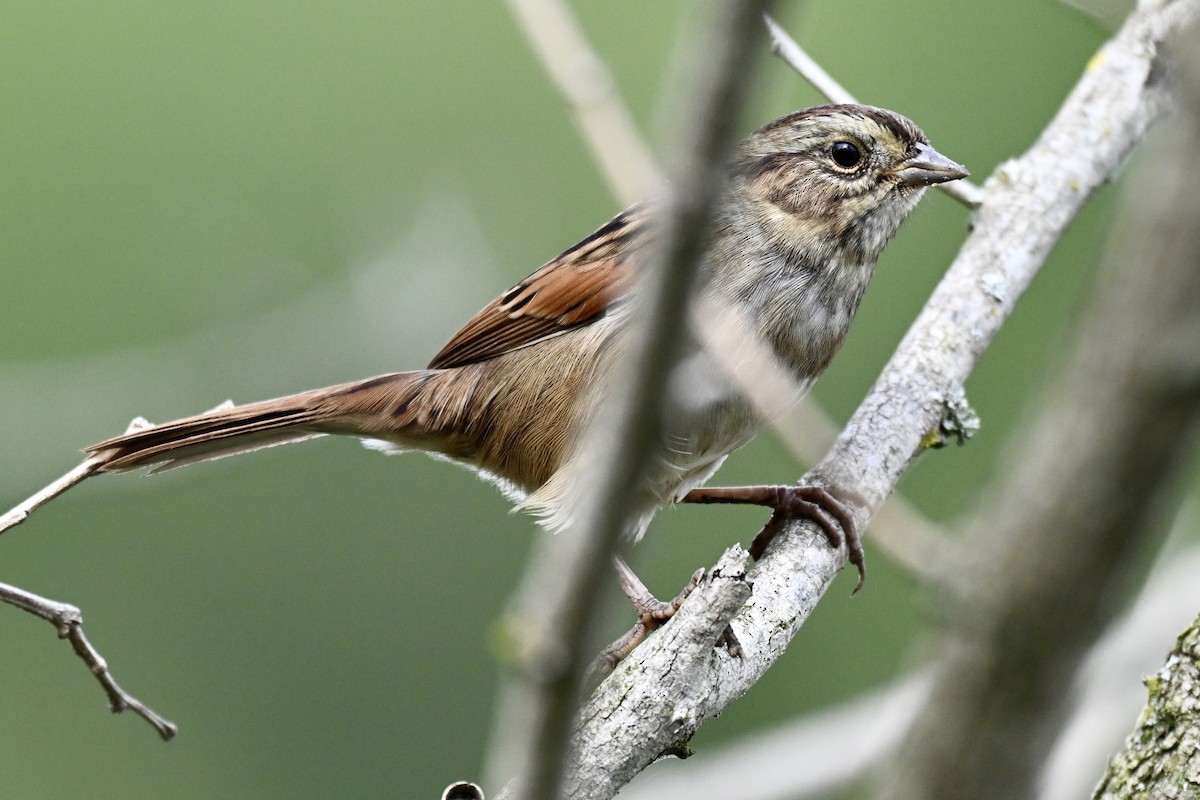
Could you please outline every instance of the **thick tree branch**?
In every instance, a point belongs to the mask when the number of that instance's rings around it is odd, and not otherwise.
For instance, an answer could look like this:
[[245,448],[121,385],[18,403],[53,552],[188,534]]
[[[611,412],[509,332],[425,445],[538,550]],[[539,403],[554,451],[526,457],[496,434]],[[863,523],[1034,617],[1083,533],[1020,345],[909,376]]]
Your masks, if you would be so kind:
[[[809,478],[857,491],[868,501],[857,517],[862,527],[932,435],[967,412],[960,401],[962,385],[1065,228],[1092,192],[1109,179],[1165,107],[1165,92],[1155,80],[1158,48],[1167,34],[1197,14],[1198,0],[1178,0],[1159,11],[1134,15],[1094,59],[1060,111],[1028,153],[1000,167],[984,187],[985,197],[973,230],[955,262],[827,458]],[[841,556],[830,551],[820,533],[808,525],[798,525],[769,551],[751,575],[755,593],[733,623],[747,655],[740,662],[711,651],[689,661],[674,650],[671,627],[697,624],[690,605],[714,602],[710,596],[734,589],[718,582],[700,588],[668,626],[635,651],[588,701],[576,734],[579,750],[589,755],[570,778],[573,798],[605,798],[661,753],[679,750],[698,727],[748,690],[780,655],[843,564]]]
[[[1109,255],[1095,285],[1095,295],[1055,389],[1014,446],[1006,477],[982,506],[964,538],[969,560],[958,573],[955,612],[939,652],[937,689],[880,789],[883,798],[1014,800],[1033,796],[1042,764],[1065,720],[1069,681],[1089,647],[1111,619],[1139,570],[1140,554],[1157,541],[1164,513],[1177,499],[1179,479],[1188,466],[1200,425],[1200,269],[1200,197],[1195,190],[1200,160],[1200,127],[1182,127],[1192,114],[1190,108],[1171,124],[1130,186],[1121,217],[1128,228]],[[1200,80],[1178,93],[1186,109],[1200,93]],[[1158,73],[1165,76],[1165,57],[1158,57]]]
[[1105,776],[1093,795],[1094,800],[1137,800],[1141,798],[1190,798],[1200,796],[1200,616],[1189,629],[1181,635],[1162,669],[1145,681],[1149,691],[1149,701],[1134,732],[1128,738],[1125,749],[1114,757]]

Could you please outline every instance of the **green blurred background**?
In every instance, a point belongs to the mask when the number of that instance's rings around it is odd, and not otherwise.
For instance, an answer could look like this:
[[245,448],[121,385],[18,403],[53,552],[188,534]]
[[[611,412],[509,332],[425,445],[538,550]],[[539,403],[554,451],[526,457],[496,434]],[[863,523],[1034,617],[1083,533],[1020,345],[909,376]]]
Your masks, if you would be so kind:
[[[134,414],[159,421],[200,411],[227,398],[251,400],[422,364],[474,309],[617,212],[567,112],[500,2],[97,2],[64,4],[7,0],[0,9],[0,503],[8,507],[75,463],[79,447],[120,431]],[[519,575],[533,525],[465,471],[418,456],[387,459],[347,441],[325,439],[154,477],[120,476],[88,481],[0,541],[0,579],[83,607],[91,636],[124,686],[181,725],[179,738],[165,745],[135,716],[109,716],[100,689],[44,622],[0,606],[0,794],[6,798],[369,797],[434,798],[452,778],[479,778],[497,678],[489,632]],[[780,21],[861,99],[911,115],[941,150],[983,176],[1032,142],[1105,34],[1057,1],[814,0],[781,5]],[[842,700],[919,662],[927,597],[868,544],[872,576],[858,598],[844,575],[771,675],[695,739],[699,757],[724,740]],[[985,426],[971,445],[925,456],[901,488],[932,519],[949,522],[968,509],[1074,317],[1109,223],[1110,191],[1081,216],[967,388]],[[846,347],[814,394],[841,421],[852,411],[964,237],[969,215],[945,196],[932,196],[889,249]],[[683,0],[573,3],[644,131],[659,131],[671,60],[694,5]],[[687,507],[662,514],[635,557],[651,586],[668,595],[733,541],[749,541],[762,512]],[[767,55],[745,130],[821,98]],[[719,482],[791,480],[804,468],[768,435],[731,460]]]

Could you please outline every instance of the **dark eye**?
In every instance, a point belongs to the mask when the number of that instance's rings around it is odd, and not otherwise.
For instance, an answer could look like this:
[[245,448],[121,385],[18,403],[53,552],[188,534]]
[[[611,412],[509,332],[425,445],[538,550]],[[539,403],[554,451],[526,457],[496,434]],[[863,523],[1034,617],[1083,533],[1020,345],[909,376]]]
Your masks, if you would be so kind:
[[859,165],[862,159],[862,155],[858,146],[851,142],[847,141],[838,141],[833,144],[830,153],[832,159],[836,165],[844,169],[851,169]]

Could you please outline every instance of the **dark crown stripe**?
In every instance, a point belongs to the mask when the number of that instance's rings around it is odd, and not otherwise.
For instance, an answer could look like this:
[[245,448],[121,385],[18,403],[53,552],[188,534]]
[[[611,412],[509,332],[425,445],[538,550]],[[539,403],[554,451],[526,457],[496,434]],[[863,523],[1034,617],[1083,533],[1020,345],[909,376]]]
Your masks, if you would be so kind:
[[830,104],[801,110],[777,119],[763,128],[764,132],[790,126],[804,119],[836,114],[844,114],[870,120],[885,128],[902,141],[913,143],[928,143],[922,131],[908,119],[892,112],[870,106],[851,104]]

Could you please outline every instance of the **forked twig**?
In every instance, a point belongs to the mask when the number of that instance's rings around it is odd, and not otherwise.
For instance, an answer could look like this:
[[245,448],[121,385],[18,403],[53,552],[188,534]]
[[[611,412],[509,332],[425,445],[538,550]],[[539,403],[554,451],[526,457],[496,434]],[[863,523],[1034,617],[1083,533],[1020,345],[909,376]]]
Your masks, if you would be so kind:
[[[54,625],[60,638],[69,640],[75,652],[84,662],[108,695],[111,710],[115,713],[131,710],[151,724],[164,740],[170,740],[177,732],[176,726],[120,687],[110,673],[106,661],[85,636],[82,625],[82,612],[75,606],[47,598],[7,584],[0,583],[0,601],[21,609]],[[106,460],[102,453],[88,457],[72,469],[5,513],[0,519],[0,534],[22,523],[37,509],[97,472]],[[128,425],[127,432],[145,428],[149,423],[137,417]]]
[[75,606],[46,598],[0,582],[0,601],[10,604],[51,623],[57,630],[59,638],[67,639],[76,653],[84,662],[101,685],[108,697],[111,710],[115,713],[130,710],[147,721],[166,742],[177,734],[177,726],[124,690],[115,680],[109,670],[106,661],[86,637],[83,628],[81,610]]

